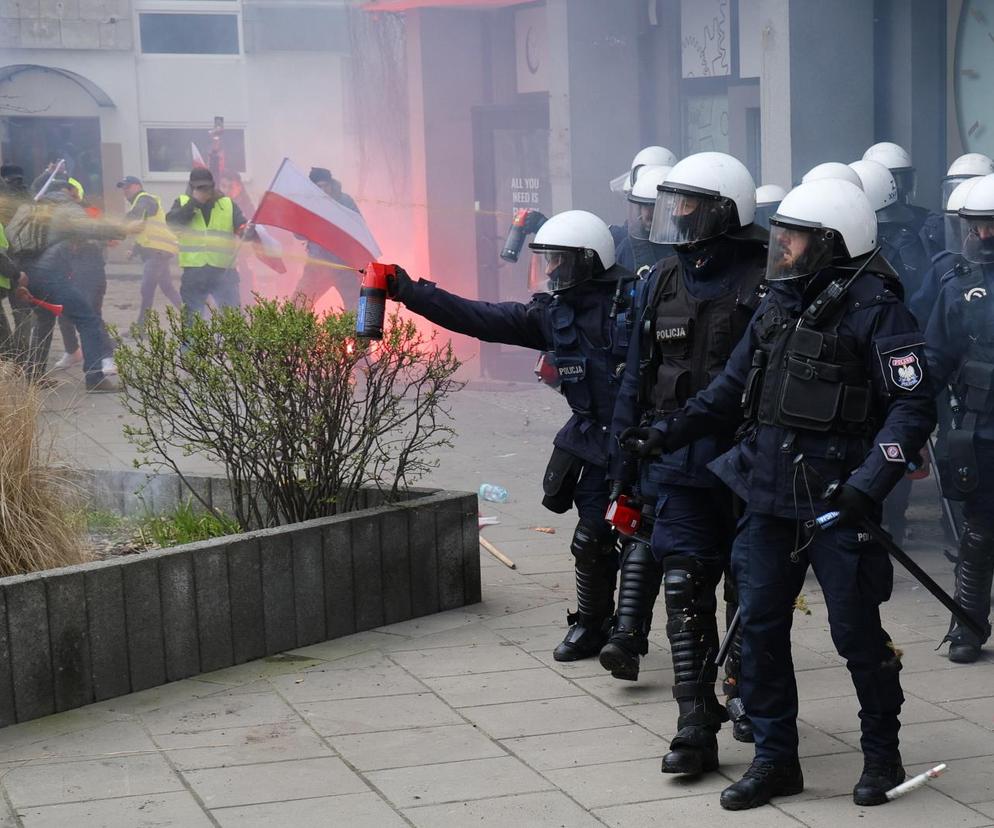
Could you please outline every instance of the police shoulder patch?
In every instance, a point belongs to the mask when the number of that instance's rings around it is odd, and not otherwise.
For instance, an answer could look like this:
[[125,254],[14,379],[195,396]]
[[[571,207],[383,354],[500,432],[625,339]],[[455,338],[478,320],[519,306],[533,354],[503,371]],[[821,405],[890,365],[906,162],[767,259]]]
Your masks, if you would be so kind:
[[908,391],[915,390],[924,378],[918,356],[913,350],[905,353],[891,354],[888,358],[888,365],[890,372],[890,377],[895,387]]
[[906,460],[903,449],[899,443],[879,443],[878,446],[882,452],[886,461],[906,465]]

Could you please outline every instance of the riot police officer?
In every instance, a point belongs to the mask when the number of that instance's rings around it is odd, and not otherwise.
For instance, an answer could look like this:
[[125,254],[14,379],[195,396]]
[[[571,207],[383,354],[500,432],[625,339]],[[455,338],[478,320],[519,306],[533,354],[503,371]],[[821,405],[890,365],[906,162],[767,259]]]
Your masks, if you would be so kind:
[[551,293],[537,293],[529,303],[472,301],[455,295],[424,279],[415,283],[401,268],[389,284],[390,296],[417,313],[449,330],[489,341],[553,352],[562,390],[573,414],[556,436],[553,453],[544,477],[544,506],[560,514],[575,506],[580,517],[571,544],[576,570],[577,612],[568,614],[569,631],[553,653],[556,661],[572,661],[597,655],[605,642],[614,610],[614,592],[618,566],[617,537],[604,517],[608,501],[607,471],[610,423],[628,345],[630,317],[627,311],[635,275],[615,264],[615,247],[606,224],[591,213],[575,210],[554,215],[539,229],[529,246],[533,249],[532,285],[548,284]]
[[864,153],[862,160],[876,161],[889,169],[894,177],[897,189],[897,203],[907,208],[902,213],[901,222],[917,236],[928,215],[928,210],[913,203],[917,186],[917,177],[910,153],[898,144],[891,142],[879,142],[868,148]]
[[[926,353],[936,389],[943,389],[949,381],[962,407],[962,415],[946,439],[950,473],[946,482],[946,493],[963,501],[964,523],[956,569],[956,601],[990,632],[991,587],[994,574],[994,386],[994,254],[994,174],[975,180],[960,210],[964,260],[943,285],[926,330]],[[961,663],[975,662],[985,641],[954,620],[945,639],[950,642],[949,660]]]
[[768,231],[769,227],[769,219],[775,212],[786,193],[783,188],[775,184],[765,184],[756,189],[756,209],[754,219],[754,224]]
[[[610,185],[611,190],[622,195],[627,198],[642,171],[649,167],[658,166],[671,167],[677,163],[677,157],[670,149],[657,145],[649,145],[638,151],[632,161],[628,171],[611,180]],[[627,223],[619,225],[610,225],[610,230],[617,249],[628,235]]]
[[802,176],[801,183],[808,183],[812,181],[829,179],[847,181],[862,189],[862,184],[859,176],[850,166],[839,162],[825,162],[815,166]]
[[[771,223],[767,277],[770,290],[720,376],[678,411],[621,438],[643,454],[674,451],[705,434],[738,426],[737,443],[709,467],[747,504],[732,550],[732,569],[739,595],[743,627],[741,694],[754,729],[756,754],[744,777],[721,793],[721,807],[732,810],[757,807],[775,796],[797,794],[804,786],[797,750],[797,691],[789,652],[793,602],[811,564],[823,589],[834,644],[847,663],[860,703],[864,768],[852,794],[857,805],[886,803],[885,792],[905,779],[898,746],[899,714],[903,699],[899,679],[900,662],[880,622],[879,605],[890,596],[894,570],[888,555],[858,526],[879,516],[881,502],[927,439],[935,420],[921,334],[900,298],[900,286],[892,270],[876,253],[876,220],[865,194],[847,181],[823,180],[800,185],[785,197]],[[832,508],[841,513],[836,525],[807,535],[806,521]]]
[[929,259],[934,261],[935,256],[942,254],[946,248],[944,236],[945,219],[944,215],[949,197],[959,184],[969,179],[994,173],[994,160],[982,153],[967,153],[956,158],[949,167],[941,185],[941,211],[929,213],[921,229],[920,237]]
[[672,253],[671,247],[653,242],[649,236],[652,225],[657,193],[657,186],[664,181],[671,168],[666,166],[646,166],[641,168],[637,179],[628,195],[629,215],[626,223],[627,234],[616,247],[617,264],[643,277],[654,264]]
[[[632,341],[611,430],[616,434],[641,423],[650,423],[675,411],[719,374],[759,304],[766,261],[766,231],[754,226],[755,186],[749,171],[736,159],[723,153],[705,152],[683,158],[660,185],[651,238],[674,247],[676,255],[658,263],[640,289],[636,307],[637,334]],[[677,732],[661,765],[666,773],[696,774],[718,767],[717,732],[728,716],[715,697],[716,668],[712,662],[718,645],[716,586],[727,566],[735,526],[730,492],[707,468],[707,464],[731,446],[732,432],[705,436],[679,452],[643,462],[638,470],[639,497],[656,503],[650,549],[639,543],[624,546],[617,615],[612,635],[600,655],[601,664],[617,678],[636,679],[640,655],[647,651],[646,632],[662,572],[668,636],[674,669],[673,694],[679,706]],[[612,478],[626,484],[635,474],[619,455],[612,462]],[[750,741],[748,722],[739,711],[735,732],[738,738]],[[735,682],[725,688],[735,694]]]

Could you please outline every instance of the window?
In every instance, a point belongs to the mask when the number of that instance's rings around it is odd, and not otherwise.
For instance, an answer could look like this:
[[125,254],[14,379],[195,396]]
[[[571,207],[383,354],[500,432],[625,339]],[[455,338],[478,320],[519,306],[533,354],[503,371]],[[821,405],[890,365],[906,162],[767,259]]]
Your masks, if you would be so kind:
[[140,36],[142,52],[148,54],[239,54],[238,16],[234,14],[184,13],[140,13]]
[[347,12],[344,7],[337,8],[254,6],[245,8],[244,16],[246,51],[258,52],[291,51],[344,52],[349,51],[349,36]]
[[[193,165],[192,145],[197,147],[205,161],[209,161],[211,142],[208,135],[209,127],[198,128],[147,127],[146,132],[148,168],[149,173],[176,172],[188,173]],[[225,157],[225,169],[242,173],[246,172],[244,134],[244,129],[228,127],[221,138]]]

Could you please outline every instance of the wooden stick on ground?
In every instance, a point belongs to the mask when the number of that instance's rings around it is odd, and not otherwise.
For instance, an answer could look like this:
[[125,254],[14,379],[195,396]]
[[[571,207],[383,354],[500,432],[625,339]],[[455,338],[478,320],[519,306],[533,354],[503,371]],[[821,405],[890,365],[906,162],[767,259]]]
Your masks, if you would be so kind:
[[511,569],[516,569],[515,563],[501,552],[490,542],[481,536],[479,539],[481,546],[489,553],[504,565]]

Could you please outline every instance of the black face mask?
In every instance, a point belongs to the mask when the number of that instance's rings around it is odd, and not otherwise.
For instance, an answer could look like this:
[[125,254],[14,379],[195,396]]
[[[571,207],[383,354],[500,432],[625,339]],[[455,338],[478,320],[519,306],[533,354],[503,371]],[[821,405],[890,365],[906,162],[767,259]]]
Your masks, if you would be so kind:
[[685,270],[693,279],[708,280],[721,276],[728,268],[734,258],[735,248],[735,243],[723,236],[690,245],[680,245],[675,250],[676,254]]

